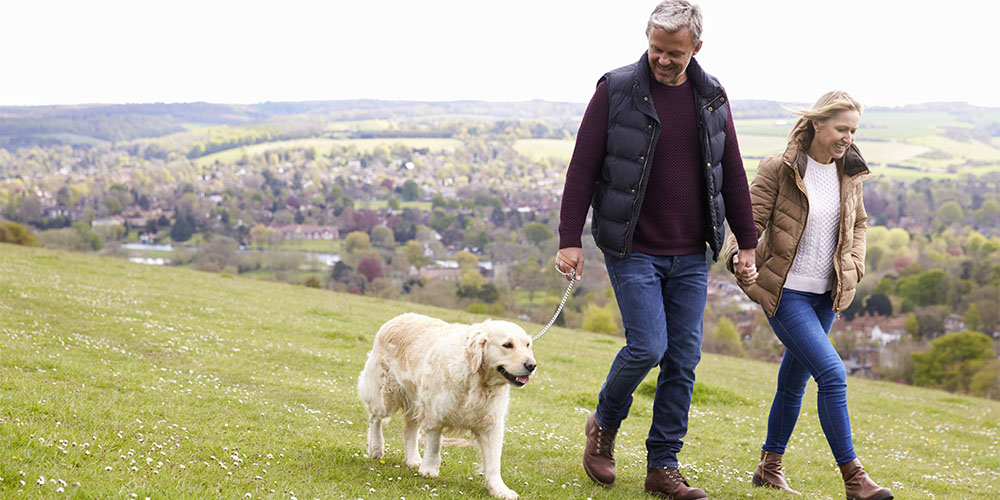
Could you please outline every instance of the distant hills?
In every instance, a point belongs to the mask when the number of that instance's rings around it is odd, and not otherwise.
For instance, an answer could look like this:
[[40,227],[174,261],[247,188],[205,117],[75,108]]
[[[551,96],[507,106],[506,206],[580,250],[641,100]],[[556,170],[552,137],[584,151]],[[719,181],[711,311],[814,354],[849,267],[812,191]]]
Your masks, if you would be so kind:
[[0,106],[0,147],[22,147],[40,145],[111,143],[143,138],[154,138],[194,129],[219,125],[236,126],[279,123],[293,117],[309,120],[320,116],[325,121],[355,121],[394,118],[400,119],[441,117],[504,120],[538,119],[562,121],[581,118],[585,104],[536,101],[512,103],[469,101],[436,102],[359,100],[339,101],[273,102],[246,105],[203,103],[104,104],[24,107]]
[[[289,122],[300,121],[314,123],[322,131],[329,122],[384,120],[413,121],[432,124],[456,119],[503,120],[540,120],[555,128],[564,128],[573,134],[586,107],[585,103],[555,102],[538,100],[515,102],[455,101],[440,102],[363,100],[284,102],[266,102],[255,104],[172,103],[111,104],[48,106],[0,106],[0,147],[9,148],[35,146],[100,144],[158,137],[213,126],[275,125],[286,129]],[[871,107],[873,111],[900,112],[942,112],[988,130],[992,136],[1000,135],[1000,108],[985,108],[963,103],[926,103],[893,108]],[[788,109],[804,104],[763,100],[733,101],[734,117],[740,119],[789,117]],[[311,135],[301,131],[290,136]]]

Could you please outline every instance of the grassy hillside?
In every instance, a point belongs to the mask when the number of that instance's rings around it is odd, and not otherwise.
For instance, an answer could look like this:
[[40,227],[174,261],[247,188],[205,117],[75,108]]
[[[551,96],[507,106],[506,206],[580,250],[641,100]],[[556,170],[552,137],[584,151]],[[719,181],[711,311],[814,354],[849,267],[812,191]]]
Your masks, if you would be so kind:
[[[366,417],[353,389],[377,326],[396,314],[413,310],[464,323],[482,319],[464,313],[172,268],[146,267],[119,260],[0,245],[0,498],[456,498],[487,498],[472,447],[447,447],[440,479],[425,479],[403,466],[398,417],[386,429],[389,452],[382,463],[364,456]],[[652,379],[638,390],[630,418],[624,422],[618,445],[619,484],[610,490],[594,487],[582,470],[583,424],[620,339],[556,328],[536,343],[539,372],[525,389],[513,391],[503,463],[504,479],[525,498],[640,498],[645,470],[643,441],[650,416]],[[869,471],[903,498],[967,499],[1000,497],[1000,403],[893,384],[851,379],[849,392],[856,449]],[[751,488],[750,477],[764,432],[777,366],[706,354],[699,368],[687,445],[681,457],[686,475],[716,498],[777,498],[780,494]],[[790,482],[808,498],[842,498],[843,487],[818,423],[812,384],[785,462]],[[540,325],[523,324],[530,334]]]

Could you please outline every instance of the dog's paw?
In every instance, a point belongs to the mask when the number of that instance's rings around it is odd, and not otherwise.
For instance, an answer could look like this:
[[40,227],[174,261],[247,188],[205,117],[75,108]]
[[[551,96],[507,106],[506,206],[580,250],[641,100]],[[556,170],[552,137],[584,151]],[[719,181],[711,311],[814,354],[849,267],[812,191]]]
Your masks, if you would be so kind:
[[505,500],[518,500],[519,496],[517,492],[505,487],[501,488],[489,490],[492,496]]
[[422,462],[421,458],[419,456],[414,460],[409,460],[405,462],[405,465],[410,468],[416,468],[420,466]]
[[379,459],[383,458],[384,454],[384,448],[381,446],[374,446],[368,445],[367,451],[369,458],[375,459]]
[[439,468],[423,467],[422,465],[418,471],[421,476],[432,478],[437,478],[439,475]]

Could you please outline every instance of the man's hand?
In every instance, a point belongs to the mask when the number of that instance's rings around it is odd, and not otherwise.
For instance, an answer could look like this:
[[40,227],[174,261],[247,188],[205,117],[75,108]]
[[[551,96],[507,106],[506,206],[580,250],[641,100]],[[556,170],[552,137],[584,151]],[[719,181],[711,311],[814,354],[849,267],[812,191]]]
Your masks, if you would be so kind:
[[742,285],[746,286],[755,283],[758,276],[757,269],[755,263],[755,249],[740,249],[733,259],[733,263],[734,273],[738,282]]
[[574,278],[570,275],[575,269],[575,280],[582,280],[582,275],[584,260],[582,248],[578,247],[567,247],[558,250],[555,261],[557,268],[562,272],[567,274],[566,279],[570,280]]

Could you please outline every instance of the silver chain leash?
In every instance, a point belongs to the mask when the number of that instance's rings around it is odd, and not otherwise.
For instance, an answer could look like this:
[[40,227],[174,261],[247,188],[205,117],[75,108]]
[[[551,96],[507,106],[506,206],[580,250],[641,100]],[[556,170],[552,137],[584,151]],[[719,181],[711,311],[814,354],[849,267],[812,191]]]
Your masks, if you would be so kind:
[[539,338],[548,331],[561,312],[576,282],[575,277],[576,274],[575,269],[568,273],[563,272],[556,264],[555,268],[559,273],[566,277],[570,278],[569,283],[559,305],[554,314],[547,324],[537,335],[532,338],[533,342]]

